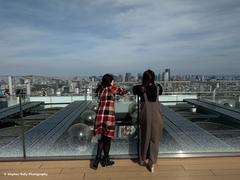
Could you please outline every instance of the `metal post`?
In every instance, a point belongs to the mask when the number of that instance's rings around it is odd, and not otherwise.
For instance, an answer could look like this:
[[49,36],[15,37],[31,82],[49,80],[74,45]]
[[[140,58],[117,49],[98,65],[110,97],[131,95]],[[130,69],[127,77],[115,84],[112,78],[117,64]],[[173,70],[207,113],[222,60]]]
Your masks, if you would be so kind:
[[85,89],[85,101],[87,101],[87,86]]
[[140,146],[141,148],[140,144],[141,140],[140,139],[140,118],[139,120],[140,116],[139,118],[140,112],[140,107],[139,96],[137,96],[137,133],[138,131],[137,140],[137,151],[139,159],[140,157]]
[[25,142],[24,127],[23,113],[22,104],[22,98],[23,94],[20,93],[19,97],[20,111],[21,125],[22,132],[21,130],[22,139],[23,153],[23,158],[26,159],[26,153],[25,146]]
[[236,101],[235,106],[236,108],[240,108],[240,95],[237,95],[236,97]]
[[215,104],[216,91],[216,88],[214,88],[213,93],[213,98],[212,99]]

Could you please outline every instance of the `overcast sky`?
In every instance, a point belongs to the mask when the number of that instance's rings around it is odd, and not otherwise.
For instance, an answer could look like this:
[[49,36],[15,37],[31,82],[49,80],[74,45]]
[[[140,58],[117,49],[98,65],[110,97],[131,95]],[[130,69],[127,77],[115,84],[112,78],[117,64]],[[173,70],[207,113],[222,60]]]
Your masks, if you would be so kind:
[[161,72],[166,68],[170,68],[173,74],[239,74],[240,64],[240,0],[123,0],[0,0],[0,75],[59,75],[63,76],[86,75],[100,75],[107,72],[118,74],[123,74],[127,72],[138,73],[150,68],[157,72]]

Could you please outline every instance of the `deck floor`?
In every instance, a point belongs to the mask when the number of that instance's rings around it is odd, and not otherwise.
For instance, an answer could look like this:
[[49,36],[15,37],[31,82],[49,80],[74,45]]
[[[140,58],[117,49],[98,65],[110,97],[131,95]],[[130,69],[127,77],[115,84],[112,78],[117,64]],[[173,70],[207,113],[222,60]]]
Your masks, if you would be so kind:
[[83,179],[90,180],[96,179],[97,180],[118,180],[122,179],[127,180],[133,179],[142,180],[146,179],[147,180],[151,179],[156,180],[240,180],[240,157],[215,157],[211,158],[160,158],[156,167],[154,173],[150,173],[145,167],[140,166],[135,162],[131,160],[115,160],[115,165],[111,167],[99,167],[98,170],[93,170],[89,167],[90,161],[84,160],[47,161],[36,161],[14,162],[0,162],[0,180],[10,180],[12,179],[17,180],[35,179],[56,180],[79,180]]

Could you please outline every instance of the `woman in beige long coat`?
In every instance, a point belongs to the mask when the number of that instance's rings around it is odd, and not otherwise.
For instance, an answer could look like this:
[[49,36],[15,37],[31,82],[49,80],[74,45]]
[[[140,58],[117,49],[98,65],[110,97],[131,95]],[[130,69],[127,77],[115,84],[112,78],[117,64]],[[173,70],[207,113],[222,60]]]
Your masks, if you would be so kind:
[[162,135],[163,127],[163,122],[162,115],[160,111],[160,106],[158,98],[162,93],[162,86],[159,84],[155,84],[155,75],[152,70],[148,70],[143,73],[142,85],[138,85],[133,87],[133,92],[135,95],[139,95],[141,99],[140,118],[141,146],[140,144],[141,149],[140,153],[139,162],[140,165],[144,165],[146,160],[148,159],[148,167],[151,172],[154,172],[154,166],[157,162],[160,139]]

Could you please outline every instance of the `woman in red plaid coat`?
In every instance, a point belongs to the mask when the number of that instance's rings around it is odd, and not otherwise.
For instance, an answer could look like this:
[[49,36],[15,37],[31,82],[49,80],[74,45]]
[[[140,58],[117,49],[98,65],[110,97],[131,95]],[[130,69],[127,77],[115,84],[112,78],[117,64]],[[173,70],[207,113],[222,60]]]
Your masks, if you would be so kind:
[[[114,164],[114,161],[109,160],[109,153],[111,144],[111,140],[114,136],[115,130],[115,109],[114,105],[115,97],[116,94],[120,95],[124,95],[128,92],[124,89],[113,85],[114,81],[113,76],[109,74],[105,74],[102,79],[101,85],[97,88],[96,93],[98,94],[99,98],[99,104],[97,112],[94,131],[95,135],[99,135],[97,154],[92,166],[96,170],[100,161],[102,166],[110,166]],[[101,156],[103,150],[104,154],[103,159]]]

